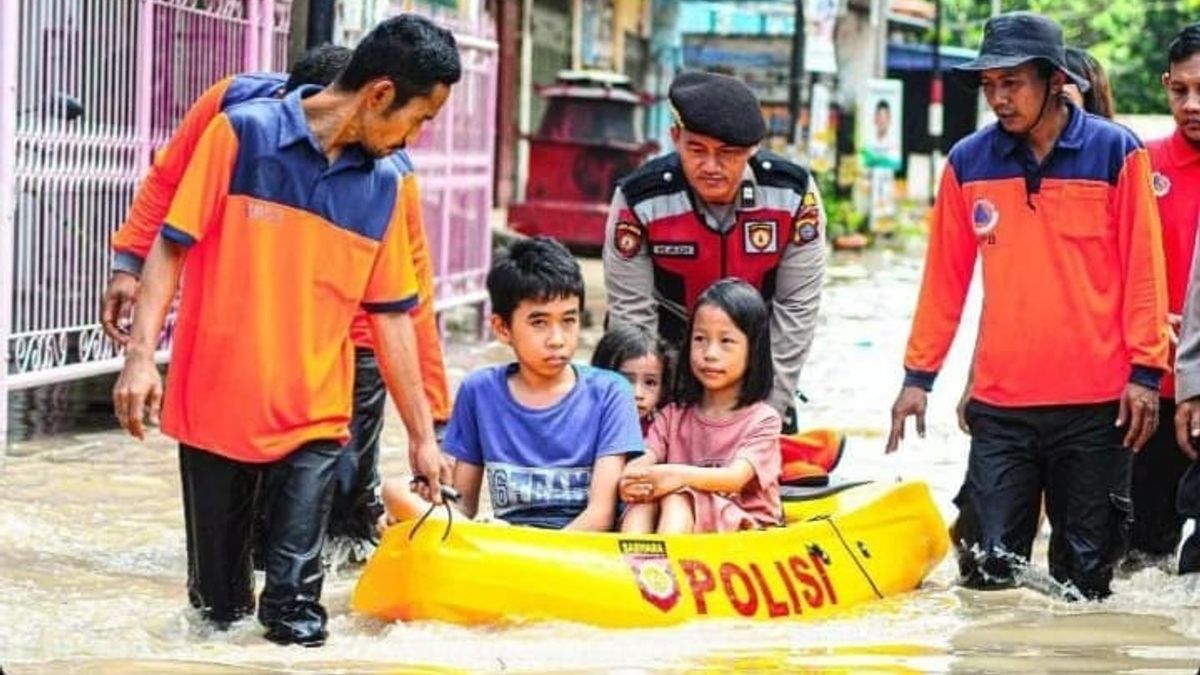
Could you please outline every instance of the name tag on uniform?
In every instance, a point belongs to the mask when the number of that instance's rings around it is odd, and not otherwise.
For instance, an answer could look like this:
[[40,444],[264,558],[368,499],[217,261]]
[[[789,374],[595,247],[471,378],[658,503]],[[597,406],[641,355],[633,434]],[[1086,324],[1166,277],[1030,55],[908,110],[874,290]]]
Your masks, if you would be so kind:
[[695,243],[673,243],[659,243],[651,245],[651,252],[653,256],[670,257],[695,257],[697,254]]

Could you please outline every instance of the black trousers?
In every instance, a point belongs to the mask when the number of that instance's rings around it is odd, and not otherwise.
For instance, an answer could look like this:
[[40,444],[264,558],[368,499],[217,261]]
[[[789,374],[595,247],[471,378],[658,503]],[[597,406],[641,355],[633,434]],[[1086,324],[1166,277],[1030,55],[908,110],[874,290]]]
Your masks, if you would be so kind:
[[369,349],[356,348],[353,410],[350,425],[351,438],[340,454],[335,469],[334,495],[329,527],[329,535],[376,541],[375,523],[385,510],[379,494],[380,476],[378,469],[380,436],[383,427],[387,393],[374,351]]
[[342,447],[335,441],[311,441],[286,457],[264,465],[234,461],[182,443],[179,450],[188,556],[188,590],[190,603],[220,627],[251,613],[255,607],[251,556],[256,508],[264,509],[266,531],[262,538],[266,576],[259,606],[259,620],[274,634],[303,640],[324,632],[326,613],[320,602],[323,578],[320,556],[331,503],[334,467]]
[[1178,486],[1176,506],[1181,517],[1193,519],[1198,528],[1184,541],[1179,553],[1179,574],[1200,573],[1200,462],[1192,461],[1189,465]]
[[1133,523],[1130,538],[1130,554],[1150,558],[1160,558],[1173,555],[1180,542],[1185,519],[1176,508],[1177,494],[1180,481],[1191,462],[1179,448],[1175,436],[1174,421],[1175,405],[1173,400],[1164,398],[1160,402],[1159,425],[1150,441],[1133,459],[1131,494],[1133,506]]
[[1118,410],[1117,402],[1088,405],[1003,408],[971,400],[965,412],[972,436],[966,481],[957,500],[962,512],[953,532],[965,585],[983,588],[1011,586],[1015,581],[1015,560],[1029,561],[1043,495],[1052,529],[1049,557],[1050,572],[1057,580],[1071,583],[1089,599],[1109,596],[1114,565],[1125,552],[1131,512],[1129,496],[1132,454],[1122,446],[1123,430],[1114,426]]

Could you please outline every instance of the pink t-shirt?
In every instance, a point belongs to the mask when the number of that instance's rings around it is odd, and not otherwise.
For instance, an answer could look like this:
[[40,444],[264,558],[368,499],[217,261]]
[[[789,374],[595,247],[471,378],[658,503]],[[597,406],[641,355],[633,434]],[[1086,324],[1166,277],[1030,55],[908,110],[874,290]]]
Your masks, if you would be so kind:
[[779,443],[781,417],[771,406],[760,402],[734,412],[729,418],[716,419],[705,416],[694,406],[668,405],[656,416],[646,439],[647,451],[654,455],[659,463],[685,464],[703,467],[725,467],[737,459],[745,459],[754,467],[755,477],[737,494],[714,494],[690,490],[696,510],[695,531],[722,532],[781,524],[782,516],[779,489],[781,462]]

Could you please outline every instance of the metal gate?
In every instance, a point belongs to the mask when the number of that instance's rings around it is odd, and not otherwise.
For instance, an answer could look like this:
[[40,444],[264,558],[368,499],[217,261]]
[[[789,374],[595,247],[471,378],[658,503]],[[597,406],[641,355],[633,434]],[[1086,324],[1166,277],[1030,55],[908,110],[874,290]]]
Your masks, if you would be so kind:
[[109,274],[109,236],[124,217],[153,149],[165,141],[189,105],[212,83],[234,72],[285,67],[291,0],[0,0],[0,281],[0,349],[5,365],[0,371],[0,444],[6,433],[8,391],[116,370],[121,363],[97,323],[101,297]]
[[419,141],[410,151],[422,191],[425,221],[435,273],[435,298],[438,311],[467,304],[485,304],[487,299],[485,280],[491,261],[491,224],[496,128],[496,91],[499,74],[499,54],[494,25],[479,0],[338,0],[334,41],[352,47],[375,23],[406,10],[421,13],[454,32],[463,65],[463,75],[439,116],[426,127]]

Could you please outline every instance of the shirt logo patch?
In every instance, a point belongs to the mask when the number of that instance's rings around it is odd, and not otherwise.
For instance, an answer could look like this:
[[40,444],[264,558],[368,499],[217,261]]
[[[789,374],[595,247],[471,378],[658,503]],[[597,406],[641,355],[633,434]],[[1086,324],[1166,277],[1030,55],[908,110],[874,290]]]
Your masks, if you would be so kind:
[[774,253],[778,251],[777,232],[777,224],[773,221],[755,221],[746,223],[744,227],[744,249],[746,253]]
[[697,254],[696,245],[692,243],[673,243],[664,243],[654,244],[651,248],[652,255],[663,257],[695,257]]
[[1160,198],[1166,196],[1171,190],[1172,184],[1169,178],[1160,172],[1153,172],[1152,177],[1152,188],[1155,196]]
[[245,206],[246,210],[246,218],[248,221],[275,225],[282,223],[284,218],[282,209],[275,205],[270,203],[259,201],[248,201]]
[[808,216],[803,215],[794,222],[792,241],[794,245],[802,246],[818,239],[820,234],[818,221],[815,215]]
[[619,255],[625,258],[631,258],[638,252],[641,247],[642,241],[642,229],[635,224],[628,222],[618,222],[614,231],[613,244],[615,249]]
[[997,208],[994,203],[987,199],[981,198],[975,201],[972,210],[972,223],[974,231],[977,236],[984,236],[990,234],[996,229],[999,219],[999,213]]

